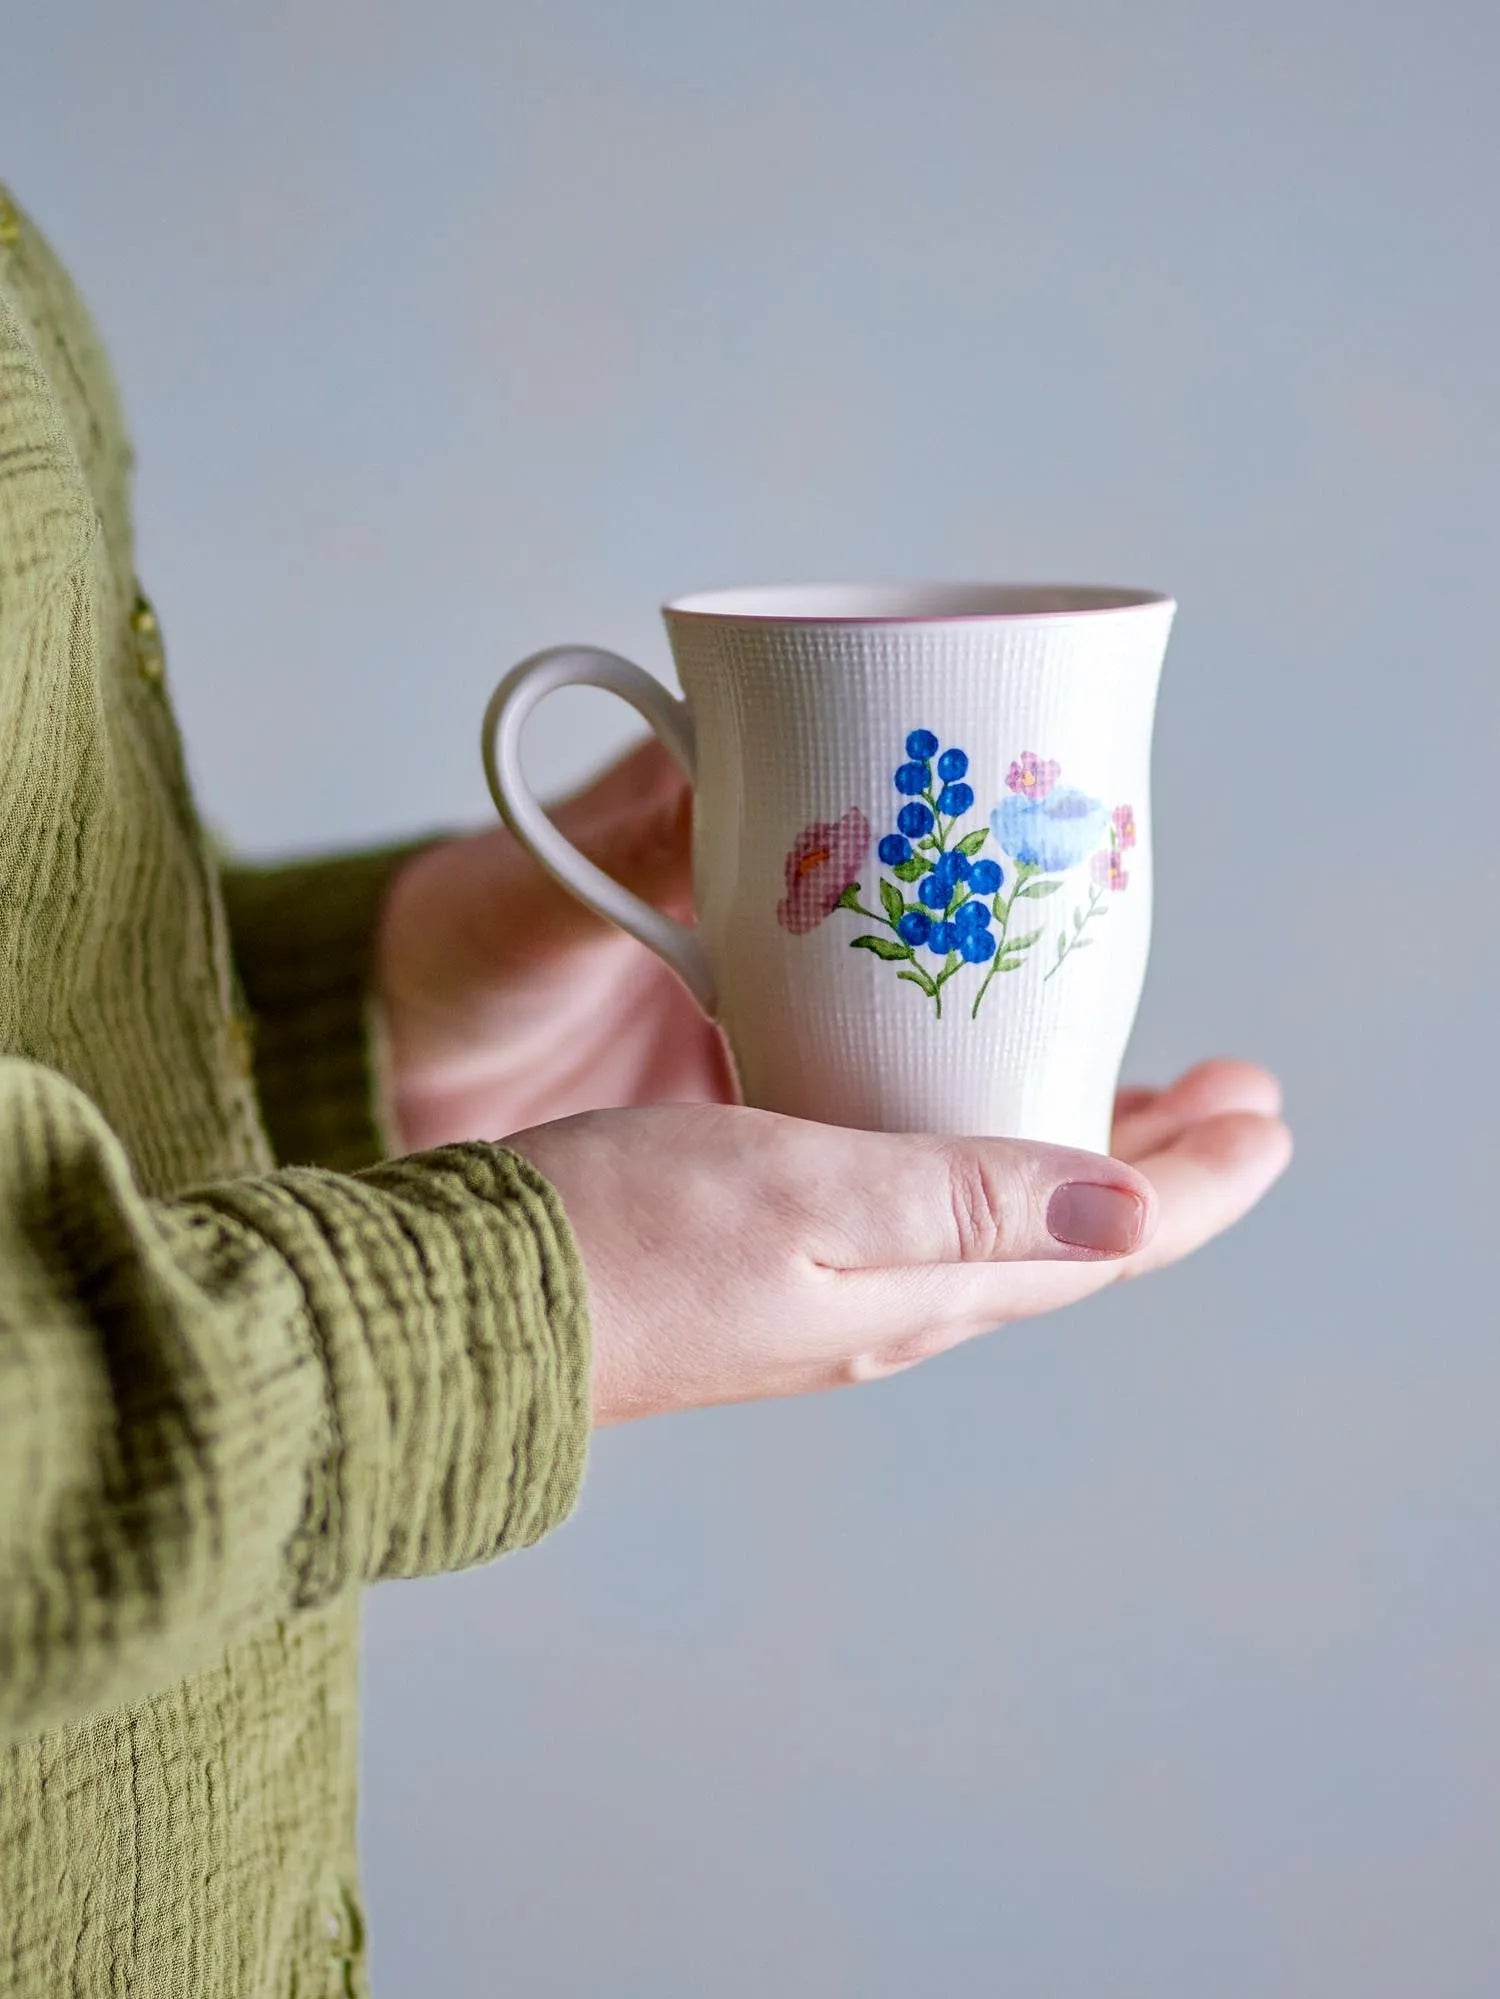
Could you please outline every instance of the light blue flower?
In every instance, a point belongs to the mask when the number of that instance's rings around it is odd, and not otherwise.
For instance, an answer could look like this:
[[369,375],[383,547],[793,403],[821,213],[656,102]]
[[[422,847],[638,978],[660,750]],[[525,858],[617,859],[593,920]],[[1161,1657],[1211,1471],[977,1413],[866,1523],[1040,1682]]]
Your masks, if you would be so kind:
[[1106,843],[1110,817],[1103,803],[1073,788],[1059,786],[1040,799],[1019,794],[1006,798],[991,814],[990,825],[998,845],[1020,863],[1054,874],[1069,871]]

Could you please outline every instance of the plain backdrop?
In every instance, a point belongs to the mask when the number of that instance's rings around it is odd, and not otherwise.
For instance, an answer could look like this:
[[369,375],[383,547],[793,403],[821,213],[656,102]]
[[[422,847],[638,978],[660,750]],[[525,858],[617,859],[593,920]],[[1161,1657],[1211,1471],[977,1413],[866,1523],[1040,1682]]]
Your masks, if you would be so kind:
[[[1183,604],[1163,686],[1157,753],[1158,940],[1134,1055],[1143,1079],[1224,1049],[1280,1069],[1301,1147],[1293,1174],[1252,1223],[1184,1269],[858,1395],[650,1424],[602,1440],[576,1522],[500,1570],[376,1592],[369,1605],[364,1846],[378,1996],[877,1999],[973,1991],[1049,1999],[1488,1999],[1500,1985],[1500,1358],[1496,1345],[1496,497],[1500,8],[1391,0],[1009,4],[671,0],[284,0],[279,4],[12,0],[5,13],[3,169],[78,273],[110,339],[140,444],[141,571],[162,612],[195,773],[211,818],[247,850],[274,853],[483,818],[476,722],[494,676],[537,645],[582,637],[668,669],[655,603],[694,586],[824,576],[1080,577],[1168,587]],[[624,713],[577,695],[538,718],[534,768],[561,786],[628,738]]]

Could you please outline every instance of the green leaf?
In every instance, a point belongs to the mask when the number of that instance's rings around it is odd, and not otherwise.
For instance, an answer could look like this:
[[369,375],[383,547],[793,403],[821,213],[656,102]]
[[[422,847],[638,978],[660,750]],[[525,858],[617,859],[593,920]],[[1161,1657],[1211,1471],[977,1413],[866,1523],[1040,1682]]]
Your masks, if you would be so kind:
[[1073,915],[1073,924],[1074,932],[1077,933],[1081,931],[1085,919],[1081,911],[1075,908]]
[[1023,881],[1029,877],[1040,872],[1040,864],[1023,862],[1018,862],[1016,866],[1016,874],[1018,881]]
[[1014,898],[1024,897],[1038,899],[1050,896],[1058,891],[1063,885],[1060,879],[1047,879],[1033,880],[1027,879],[1021,881],[1014,893]]
[[1069,948],[1067,936],[1064,934],[1058,937],[1057,959],[1059,963],[1066,954]]
[[919,880],[929,871],[927,862],[914,856],[893,869],[893,873],[901,882],[909,883]]
[[881,879],[879,883],[879,894],[886,916],[893,926],[898,923],[905,912],[905,901],[899,890],[891,882]]
[[1089,948],[1094,940],[1086,937],[1079,937],[1075,942],[1073,947],[1075,950],[1081,948]]
[[937,849],[938,843],[934,836],[929,835],[917,841],[916,846],[918,851],[925,851]]
[[955,885],[954,892],[944,913],[944,920],[950,920],[957,909],[965,902],[970,899],[970,891],[965,884],[960,883]]
[[912,953],[908,946],[894,939],[865,934],[851,939],[851,948],[859,948],[871,951],[878,957],[887,961],[910,960]]
[[931,998],[934,988],[924,974],[911,970],[903,970],[897,974],[898,979],[915,985]]
[[1013,972],[1022,968],[1024,960],[1020,958],[1013,958],[1002,957],[996,961],[1001,972]]
[[859,905],[859,898],[861,890],[860,884],[855,882],[846,887],[835,906],[837,908],[857,909]]
[[1020,951],[1031,948],[1044,932],[1039,928],[1019,935],[1006,935],[1005,952]]
[[958,844],[958,850],[970,857],[977,853],[984,844],[988,836],[988,828],[981,828],[965,836]]

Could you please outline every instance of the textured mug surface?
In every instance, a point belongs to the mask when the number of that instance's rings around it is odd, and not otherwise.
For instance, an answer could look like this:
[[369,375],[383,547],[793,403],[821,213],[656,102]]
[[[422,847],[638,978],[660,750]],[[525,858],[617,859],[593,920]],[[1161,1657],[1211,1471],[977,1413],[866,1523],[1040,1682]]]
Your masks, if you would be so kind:
[[[1114,1089],[1143,984],[1151,926],[1150,753],[1156,686],[1176,605],[1156,593],[1112,588],[936,585],[809,586],[710,593],[669,603],[664,613],[685,700],[624,659],[588,648],[560,648],[523,663],[498,687],[485,722],[485,764],[501,815],[557,879],[661,953],[724,1026],[747,1103],[827,1122],[885,1129],[1004,1134],[1107,1150]],[[603,875],[557,834],[523,780],[518,746],[526,713],[554,687],[582,682],[617,691],[653,724],[694,780],[695,931],[671,922]]]

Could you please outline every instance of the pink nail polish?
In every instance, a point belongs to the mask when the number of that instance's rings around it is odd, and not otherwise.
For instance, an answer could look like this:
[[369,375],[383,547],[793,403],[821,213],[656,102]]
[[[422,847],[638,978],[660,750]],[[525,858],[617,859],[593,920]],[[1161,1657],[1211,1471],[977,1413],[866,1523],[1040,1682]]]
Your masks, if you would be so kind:
[[1064,1184],[1056,1189],[1048,1205],[1047,1227],[1054,1239],[1069,1246],[1102,1254],[1125,1254],[1136,1248],[1142,1236],[1145,1216],[1144,1203],[1132,1192],[1116,1187],[1081,1182]]

